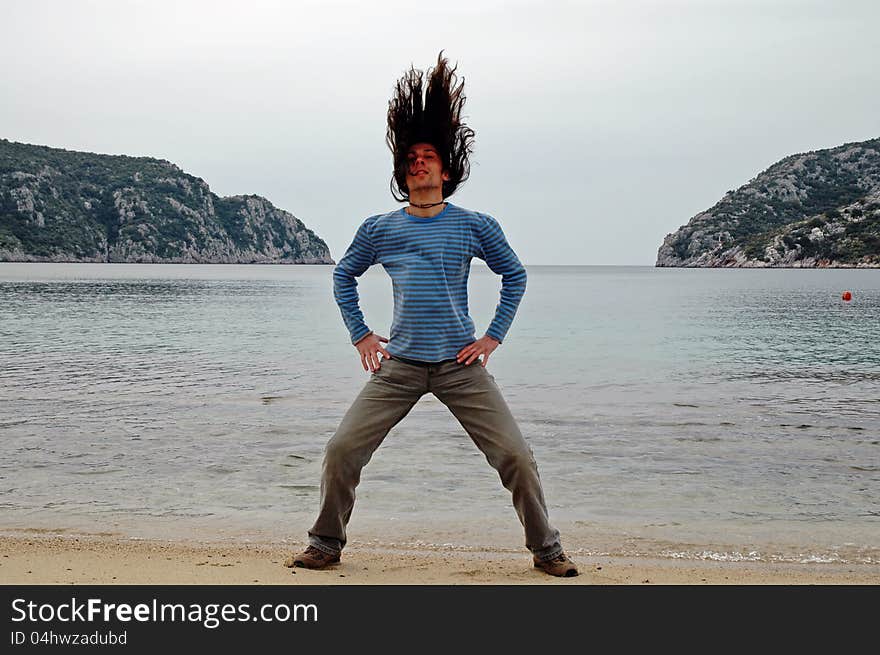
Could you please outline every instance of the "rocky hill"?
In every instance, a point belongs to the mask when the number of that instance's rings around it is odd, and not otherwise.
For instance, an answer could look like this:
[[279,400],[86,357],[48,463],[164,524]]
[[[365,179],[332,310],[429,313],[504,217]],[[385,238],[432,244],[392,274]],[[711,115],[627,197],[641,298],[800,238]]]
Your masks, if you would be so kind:
[[786,157],[734,191],[730,191],[713,207],[694,216],[688,223],[666,237],[658,252],[656,267],[880,267],[880,138]]
[[103,155],[0,140],[0,261],[183,263],[333,263],[327,245],[292,214],[275,207],[267,199],[254,195],[217,197],[203,180],[188,174],[169,161],[145,157]]

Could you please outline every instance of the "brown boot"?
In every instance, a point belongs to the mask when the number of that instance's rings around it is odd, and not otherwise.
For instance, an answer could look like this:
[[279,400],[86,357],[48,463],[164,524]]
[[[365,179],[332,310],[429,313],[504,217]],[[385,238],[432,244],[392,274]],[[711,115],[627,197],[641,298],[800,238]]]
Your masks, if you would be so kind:
[[577,567],[573,561],[563,553],[552,559],[548,560],[542,560],[534,559],[534,567],[539,569],[552,576],[565,577],[573,577],[579,574]]
[[309,546],[302,553],[290,557],[285,560],[284,565],[289,568],[298,567],[313,569],[322,569],[340,561],[340,554],[331,555],[313,546]]

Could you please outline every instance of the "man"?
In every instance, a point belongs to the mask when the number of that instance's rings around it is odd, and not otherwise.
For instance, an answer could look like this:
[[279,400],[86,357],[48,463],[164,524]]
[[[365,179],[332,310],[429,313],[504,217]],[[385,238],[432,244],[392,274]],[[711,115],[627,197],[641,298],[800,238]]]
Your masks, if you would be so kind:
[[[554,576],[577,576],[576,565],[564,554],[557,531],[550,524],[535,460],[486,364],[506,335],[526,287],[526,272],[494,218],[444,201],[467,179],[474,132],[460,121],[464,90],[441,52],[436,67],[429,73],[424,103],[422,99],[422,73],[412,69],[397,82],[396,93],[389,104],[387,142],[394,156],[393,196],[408,207],[367,218],[358,229],[354,240],[334,270],[334,295],[363,367],[372,374],[327,445],[323,465],[319,514],[309,533],[309,546],[304,552],[288,559],[285,565],[319,569],[339,562],[361,472],[392,427],[405,417],[422,395],[431,392],[450,409],[509,489],[536,568]],[[390,339],[375,334],[367,326],[359,306],[356,278],[379,262],[393,279],[394,311]],[[476,340],[467,304],[467,281],[472,257],[483,259],[493,272],[502,276],[500,300],[486,334]]]

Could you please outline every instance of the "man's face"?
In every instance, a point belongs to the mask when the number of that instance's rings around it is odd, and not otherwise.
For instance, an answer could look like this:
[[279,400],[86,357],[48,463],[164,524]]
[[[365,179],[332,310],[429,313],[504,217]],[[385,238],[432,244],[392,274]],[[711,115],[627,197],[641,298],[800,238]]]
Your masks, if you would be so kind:
[[437,188],[442,190],[442,183],[450,179],[448,172],[443,170],[442,161],[435,147],[427,143],[416,143],[409,149],[407,157],[407,168],[406,181],[410,194],[414,191],[426,191]]

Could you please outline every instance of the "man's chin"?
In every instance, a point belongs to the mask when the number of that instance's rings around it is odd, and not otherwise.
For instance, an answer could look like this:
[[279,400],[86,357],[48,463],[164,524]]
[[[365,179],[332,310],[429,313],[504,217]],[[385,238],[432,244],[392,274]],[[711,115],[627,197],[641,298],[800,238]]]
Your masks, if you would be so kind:
[[430,183],[423,183],[421,184],[417,183],[415,184],[408,184],[408,188],[410,192],[415,191],[428,191],[442,188],[441,185],[434,184]]

